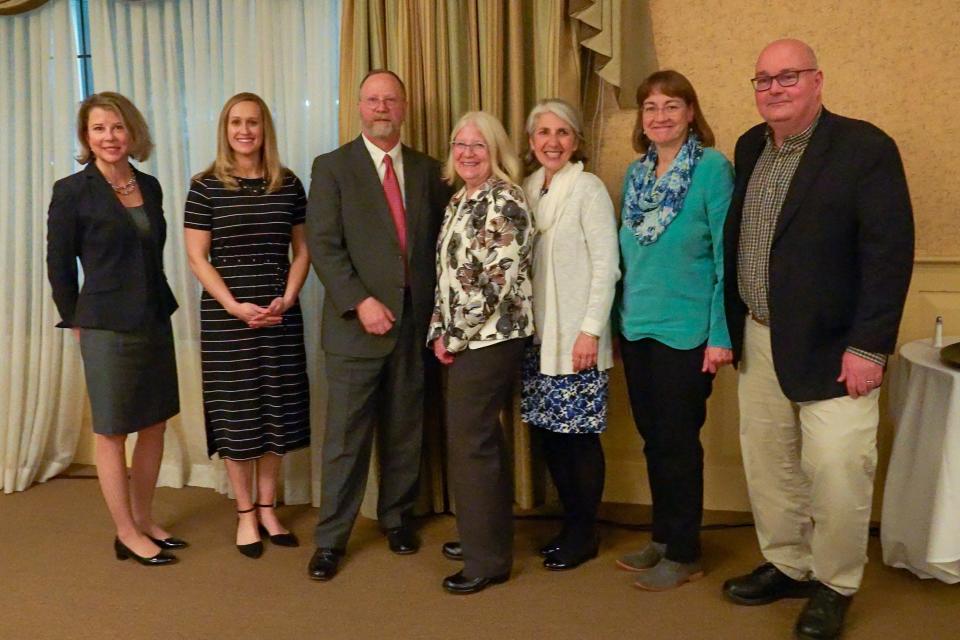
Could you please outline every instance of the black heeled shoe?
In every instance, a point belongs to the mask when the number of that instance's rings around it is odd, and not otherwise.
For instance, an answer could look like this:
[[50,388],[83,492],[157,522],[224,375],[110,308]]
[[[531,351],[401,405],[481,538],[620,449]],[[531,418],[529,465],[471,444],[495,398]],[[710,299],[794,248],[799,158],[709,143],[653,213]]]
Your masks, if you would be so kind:
[[189,543],[186,541],[172,536],[165,539],[159,539],[148,535],[147,537],[162,550],[169,550],[182,549],[188,547]]
[[134,552],[116,537],[114,543],[114,548],[117,560],[125,560],[129,558],[133,558],[139,563],[146,566],[161,566],[175,563],[179,560],[176,557],[162,549],[155,555],[151,557],[146,557],[140,556]]
[[[299,547],[299,541],[295,534],[291,532],[275,534],[270,534],[264,525],[258,522],[258,529],[261,535],[268,537],[271,543],[278,546],[289,547]],[[255,509],[268,508],[273,509],[274,505],[255,504]]]
[[[255,542],[246,544],[236,544],[238,551],[245,556],[254,559],[261,557],[264,547],[261,539]],[[252,512],[257,507],[252,507],[248,509],[237,511],[238,515]]]

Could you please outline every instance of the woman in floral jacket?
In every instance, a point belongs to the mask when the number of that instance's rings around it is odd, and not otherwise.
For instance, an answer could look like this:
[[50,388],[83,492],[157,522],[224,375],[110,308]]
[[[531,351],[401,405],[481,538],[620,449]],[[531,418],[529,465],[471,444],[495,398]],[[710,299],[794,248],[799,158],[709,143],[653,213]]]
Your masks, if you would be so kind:
[[464,562],[463,570],[445,579],[442,586],[451,593],[471,594],[508,579],[512,561],[512,469],[499,421],[499,411],[509,401],[512,382],[516,376],[528,338],[533,334],[530,270],[533,222],[518,182],[522,165],[500,122],[485,112],[467,112],[454,127],[444,178],[463,185],[448,205],[437,245],[437,287],[428,343],[439,361],[448,367],[446,418],[452,489],[457,508],[457,523],[461,541],[443,545],[444,556]]

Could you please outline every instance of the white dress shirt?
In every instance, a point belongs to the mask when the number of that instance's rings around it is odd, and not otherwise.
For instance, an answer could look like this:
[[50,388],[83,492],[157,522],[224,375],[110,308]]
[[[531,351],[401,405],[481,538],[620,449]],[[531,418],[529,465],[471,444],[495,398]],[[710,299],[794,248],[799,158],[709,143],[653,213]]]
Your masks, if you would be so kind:
[[402,153],[402,145],[399,141],[391,150],[385,152],[368,139],[365,135],[361,135],[363,141],[375,165],[381,184],[385,178],[386,167],[384,163],[384,158],[387,154],[391,157],[394,169],[404,201],[406,207],[405,186]]

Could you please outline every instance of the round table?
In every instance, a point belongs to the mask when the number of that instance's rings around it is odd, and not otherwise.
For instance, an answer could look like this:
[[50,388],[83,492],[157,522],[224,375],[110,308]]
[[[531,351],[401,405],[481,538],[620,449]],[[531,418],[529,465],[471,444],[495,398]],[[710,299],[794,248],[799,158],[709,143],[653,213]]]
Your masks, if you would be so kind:
[[[935,578],[947,583],[960,583],[960,370],[946,365],[939,360],[939,348],[933,347],[930,338],[904,344],[891,373],[889,407],[896,429],[885,486],[881,522],[881,539],[884,562],[890,566],[907,569],[922,578]],[[960,338],[946,338],[943,345],[958,342]]]

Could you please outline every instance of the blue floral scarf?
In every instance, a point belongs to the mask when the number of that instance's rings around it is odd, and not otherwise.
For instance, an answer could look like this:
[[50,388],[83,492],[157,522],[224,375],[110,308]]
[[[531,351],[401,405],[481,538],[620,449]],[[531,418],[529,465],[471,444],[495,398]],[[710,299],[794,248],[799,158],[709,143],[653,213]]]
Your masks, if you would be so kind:
[[651,145],[629,178],[624,195],[623,220],[632,230],[640,245],[654,244],[681,210],[692,179],[693,170],[703,154],[703,146],[697,136],[691,132],[668,170],[659,180],[656,176],[657,154],[655,145]]

